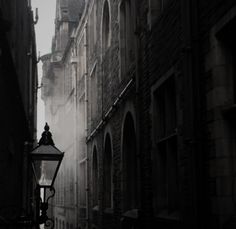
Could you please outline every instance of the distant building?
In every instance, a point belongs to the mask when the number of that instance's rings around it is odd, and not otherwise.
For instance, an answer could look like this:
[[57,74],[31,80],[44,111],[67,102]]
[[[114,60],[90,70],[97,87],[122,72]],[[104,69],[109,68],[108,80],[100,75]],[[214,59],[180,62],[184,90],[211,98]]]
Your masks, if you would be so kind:
[[23,0],[21,1],[0,1],[0,93],[1,97],[0,106],[0,120],[1,124],[0,145],[0,228],[21,228],[17,223],[20,216],[32,214],[32,199],[33,195],[32,184],[28,158],[28,153],[36,139],[36,132],[37,108],[36,104],[37,100],[37,63],[33,13],[31,9],[30,1]]
[[[65,152],[65,155],[62,163],[55,183],[56,193],[52,207],[52,211],[54,219],[55,228],[67,228],[72,229],[76,227],[78,216],[77,194],[78,190],[77,176],[77,167],[76,163],[77,159],[77,147],[78,147],[76,139],[77,134],[76,123],[76,76],[77,74],[76,65],[73,61],[76,51],[73,45],[74,43],[74,34],[81,18],[85,3],[83,0],[71,0],[67,1],[56,1],[55,35],[52,42],[52,49],[50,54],[44,55],[41,59],[43,63],[42,98],[45,103],[45,117],[51,128],[54,141],[58,148]],[[85,137],[82,142],[85,142]]]
[[[195,228],[234,229],[236,224],[235,197],[235,123],[234,119],[235,107],[234,59],[235,39],[233,32],[236,27],[236,4],[233,0],[201,1],[154,0],[144,1],[121,0],[117,1],[105,0],[101,1],[85,1],[85,7],[79,8],[78,13],[81,17],[68,34],[70,39],[58,35],[59,28],[56,22],[56,35],[54,39],[52,53],[44,58],[44,99],[46,106],[46,116],[55,130],[54,135],[67,155],[57,182],[57,193],[54,215],[57,229],[66,228],[123,228]],[[59,43],[60,39],[65,39],[66,43]],[[70,211],[75,213],[68,215]]]

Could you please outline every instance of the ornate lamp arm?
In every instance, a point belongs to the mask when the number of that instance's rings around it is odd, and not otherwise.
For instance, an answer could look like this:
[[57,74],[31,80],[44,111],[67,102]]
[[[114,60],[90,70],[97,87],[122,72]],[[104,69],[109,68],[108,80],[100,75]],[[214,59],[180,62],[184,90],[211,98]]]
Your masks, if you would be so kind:
[[50,192],[52,192],[52,194],[47,198],[46,202],[48,203],[49,199],[55,196],[55,188],[54,187],[50,187]]
[[[49,225],[51,229],[55,228],[54,227],[54,220],[50,218],[47,216],[48,204],[49,199],[50,199],[55,195],[55,191],[54,187],[50,187],[50,189],[49,189],[52,194],[46,199],[46,202],[41,202],[40,205],[41,215],[39,217],[39,224],[45,224],[45,226],[49,227]],[[48,187],[44,187],[45,189]]]

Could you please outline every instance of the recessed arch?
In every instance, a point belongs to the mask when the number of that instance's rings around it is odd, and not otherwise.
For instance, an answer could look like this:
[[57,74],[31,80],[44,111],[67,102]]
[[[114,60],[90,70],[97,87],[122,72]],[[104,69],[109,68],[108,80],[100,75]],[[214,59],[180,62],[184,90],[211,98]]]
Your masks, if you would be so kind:
[[104,166],[103,164],[104,172],[104,180],[103,178],[104,184],[104,207],[107,208],[112,208],[112,186],[113,182],[112,173],[113,168],[112,167],[112,144],[111,137],[109,133],[108,132],[105,136],[104,149],[104,162],[103,160]]
[[93,195],[92,195],[93,197],[92,198],[93,206],[97,206],[98,204],[98,192],[99,188],[98,175],[98,156],[97,147],[95,146],[93,147],[92,160],[92,191]]
[[136,135],[135,124],[133,116],[131,112],[127,112],[124,119],[122,135],[122,146],[123,180],[123,210],[125,211],[138,208],[137,207],[137,199],[138,194],[137,191],[138,187],[137,182],[137,173],[138,169],[137,168],[137,144]]

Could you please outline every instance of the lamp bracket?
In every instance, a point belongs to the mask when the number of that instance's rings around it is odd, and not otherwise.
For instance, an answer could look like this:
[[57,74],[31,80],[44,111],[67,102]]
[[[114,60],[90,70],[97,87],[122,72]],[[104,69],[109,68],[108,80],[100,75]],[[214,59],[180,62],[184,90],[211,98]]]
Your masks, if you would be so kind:
[[49,191],[53,193],[47,198],[46,202],[48,203],[49,199],[53,198],[55,195],[55,189],[52,185],[49,190],[51,190]]

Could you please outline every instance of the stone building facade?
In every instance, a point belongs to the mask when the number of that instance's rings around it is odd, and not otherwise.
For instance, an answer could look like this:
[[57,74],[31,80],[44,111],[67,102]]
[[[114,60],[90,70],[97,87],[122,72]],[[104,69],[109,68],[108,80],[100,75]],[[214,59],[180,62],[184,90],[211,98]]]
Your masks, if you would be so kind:
[[2,0],[0,3],[0,92],[1,96],[0,103],[0,119],[1,123],[0,146],[0,228],[22,228],[18,223],[22,215],[26,216],[32,213],[32,208],[31,204],[33,195],[32,182],[28,158],[28,153],[36,139],[37,101],[37,61],[35,37],[34,25],[36,21],[33,17],[33,12],[31,8],[31,4],[29,0],[17,1],[18,0],[6,1]]
[[[223,229],[234,228],[236,223],[234,161],[235,163],[235,132],[234,109],[235,105],[234,56],[235,3],[231,0],[202,1],[174,0],[140,0],[136,1],[124,0],[85,1],[83,7],[78,8],[78,18],[72,29],[67,31],[67,36],[61,50],[54,49],[58,46],[53,43],[52,53],[46,56],[44,62],[45,74],[43,80],[47,119],[52,127],[56,144],[66,151],[66,159],[63,163],[58,181],[55,214],[56,228],[215,228]],[[65,26],[60,30],[56,22],[56,35],[54,40],[63,40]],[[67,215],[66,206],[75,212]],[[64,8],[59,6],[57,13]]]
[[[141,63],[140,92],[141,96],[140,124],[142,128],[141,134],[142,144],[140,150],[146,161],[150,166],[145,166],[146,176],[155,178],[147,186],[146,195],[151,192],[153,207],[149,207],[143,212],[148,212],[147,221],[149,216],[153,216],[155,224],[169,228],[176,226],[176,220],[181,227],[192,228],[235,228],[234,191],[234,133],[233,117],[230,115],[233,101],[232,76],[232,54],[228,53],[226,45],[233,50],[233,45],[230,41],[228,32],[234,30],[233,26],[235,3],[230,1],[175,1],[160,1],[160,6],[154,1],[141,1],[140,9],[148,9],[148,19],[141,21],[140,42],[143,52],[140,59]],[[139,9],[141,19],[145,18],[146,12]],[[152,14],[154,10],[156,13],[153,21]],[[148,24],[150,30],[145,30]]]

